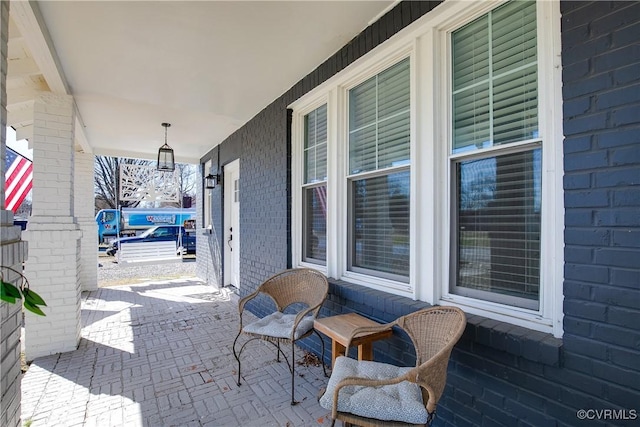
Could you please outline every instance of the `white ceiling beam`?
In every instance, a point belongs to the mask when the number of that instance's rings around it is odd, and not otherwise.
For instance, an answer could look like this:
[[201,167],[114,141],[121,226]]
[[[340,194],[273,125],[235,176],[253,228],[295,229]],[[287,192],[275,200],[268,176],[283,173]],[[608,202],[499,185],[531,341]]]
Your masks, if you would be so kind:
[[[26,1],[12,1],[10,7],[11,16],[33,58],[43,75],[52,93],[72,95],[59,62],[59,60],[48,31],[36,2]],[[76,107],[76,117],[75,134],[76,142],[82,147],[84,152],[91,152],[92,150],[87,138],[78,109]]]
[[[138,159],[144,159],[153,161],[157,161],[157,153],[151,154],[143,152],[128,150],[108,149],[102,148],[94,150],[95,155],[118,157],[124,157]],[[199,164],[199,158],[194,157],[182,156],[178,154],[174,151],[176,163]]]
[[27,86],[12,88],[7,88],[7,101],[8,107],[16,104],[23,104],[32,103],[35,98],[41,94],[49,92],[35,87]]
[[31,141],[31,140],[33,136],[33,125],[29,125],[27,126],[15,127],[16,133],[16,140],[20,140],[25,139]]
[[85,153],[92,153],[93,149],[89,143],[86,137],[84,130],[84,125],[81,120],[77,112],[77,107],[76,109],[75,126],[74,130],[75,142],[77,145],[81,147],[81,151]]
[[12,108],[11,106],[7,108],[7,126],[19,126],[33,123],[33,102],[28,102],[19,108]]
[[67,83],[61,70],[57,56],[46,27],[35,4],[28,1],[11,1],[10,12],[14,22],[39,68],[44,76],[52,92],[60,94],[69,94]]
[[28,57],[17,59],[8,59],[8,74],[13,78],[29,76],[40,74],[40,70],[37,64],[33,59]]

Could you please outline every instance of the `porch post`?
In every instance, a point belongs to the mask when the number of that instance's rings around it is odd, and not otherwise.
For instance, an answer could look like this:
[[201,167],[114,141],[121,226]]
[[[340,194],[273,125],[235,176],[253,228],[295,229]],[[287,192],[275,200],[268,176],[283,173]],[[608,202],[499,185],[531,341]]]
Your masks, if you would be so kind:
[[[6,102],[6,78],[7,74],[9,9],[10,1],[0,1],[0,265],[20,271],[22,263],[26,258],[27,250],[26,242],[21,241],[21,232],[19,227],[13,226],[13,212],[5,210],[5,178],[6,126],[7,119]],[[11,304],[0,301],[0,376],[1,380],[0,395],[0,426],[16,427],[20,425],[21,409],[20,331],[22,315],[21,303]],[[16,275],[3,267],[2,271],[3,281],[18,284]]]
[[74,200],[74,206],[76,221],[82,233],[79,256],[80,256],[80,268],[79,277],[81,290],[86,291],[97,290],[98,239],[97,232],[97,225],[95,219],[94,196],[94,157],[93,153],[89,153],[75,152]]
[[25,352],[28,361],[43,356],[76,349],[80,338],[80,292],[79,271],[81,231],[74,216],[74,135],[75,105],[71,96],[48,93],[39,96],[34,102],[33,165],[33,202],[32,215],[24,235],[29,245],[29,259],[25,265],[25,271],[32,287],[44,298],[48,305],[44,309],[46,317],[25,315]]

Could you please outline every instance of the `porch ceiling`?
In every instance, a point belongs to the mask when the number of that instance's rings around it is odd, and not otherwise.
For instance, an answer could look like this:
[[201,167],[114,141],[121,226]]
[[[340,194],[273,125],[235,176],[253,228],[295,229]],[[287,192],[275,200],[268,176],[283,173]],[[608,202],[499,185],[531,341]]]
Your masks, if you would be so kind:
[[76,101],[80,117],[76,126],[77,149],[98,154],[153,158],[165,138],[161,122],[169,122],[168,142],[175,150],[177,161],[195,162],[359,33],[375,18],[395,2],[385,1],[93,1],[86,2],[70,1],[11,2],[8,79],[8,125],[15,126],[19,136],[30,136],[32,122],[33,99],[41,90],[72,94]]

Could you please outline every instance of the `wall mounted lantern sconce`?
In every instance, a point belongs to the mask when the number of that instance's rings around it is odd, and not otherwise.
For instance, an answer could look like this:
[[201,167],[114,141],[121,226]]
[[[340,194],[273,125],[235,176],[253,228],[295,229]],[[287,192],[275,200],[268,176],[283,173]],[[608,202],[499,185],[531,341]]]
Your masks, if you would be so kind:
[[213,189],[215,188],[219,181],[220,176],[216,174],[217,175],[213,175],[210,173],[204,178],[205,184],[205,188],[208,189]]
[[205,186],[206,189],[214,189],[220,182],[221,177],[219,173],[220,169],[220,146],[218,143],[217,150],[217,173],[214,175],[210,173],[204,178]]
[[168,123],[162,123],[162,126],[165,127],[165,142],[163,146],[161,146],[158,152],[157,169],[158,171],[167,172],[173,172],[175,169],[174,152],[172,148],[167,144],[167,130],[171,125]]

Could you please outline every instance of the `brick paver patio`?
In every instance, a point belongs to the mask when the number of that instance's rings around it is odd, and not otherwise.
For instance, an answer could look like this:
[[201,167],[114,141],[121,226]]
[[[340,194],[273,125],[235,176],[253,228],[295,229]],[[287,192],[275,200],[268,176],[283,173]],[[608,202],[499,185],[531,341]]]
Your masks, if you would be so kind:
[[317,393],[327,382],[320,366],[301,364],[305,354],[299,348],[296,354],[296,399],[301,403],[290,406],[290,375],[286,363],[275,362],[275,347],[261,342],[250,344],[243,354],[243,383],[239,388],[235,381],[237,367],[231,347],[238,328],[237,297],[193,279],[146,283],[138,285],[107,287],[84,295],[82,303],[82,337],[78,350],[37,359],[31,364],[22,381],[22,420],[33,427],[46,426],[114,426],[315,426],[330,425],[329,413],[317,404]]

